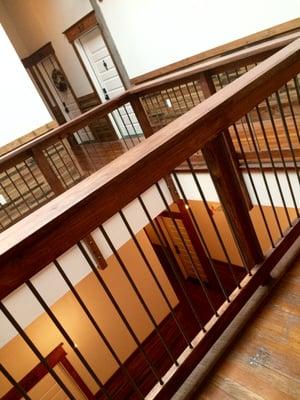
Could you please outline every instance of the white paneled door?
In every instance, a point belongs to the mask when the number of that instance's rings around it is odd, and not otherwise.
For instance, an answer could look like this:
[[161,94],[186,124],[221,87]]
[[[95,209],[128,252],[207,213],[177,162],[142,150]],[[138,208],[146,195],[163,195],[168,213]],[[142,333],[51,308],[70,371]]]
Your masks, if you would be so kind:
[[[104,102],[121,94],[125,90],[122,81],[107,48],[100,31],[98,27],[96,27],[81,36],[75,41],[75,45],[87,70],[102,101]],[[130,105],[129,104],[121,108],[109,115],[119,137],[123,137],[141,134],[142,132],[135,115]]]

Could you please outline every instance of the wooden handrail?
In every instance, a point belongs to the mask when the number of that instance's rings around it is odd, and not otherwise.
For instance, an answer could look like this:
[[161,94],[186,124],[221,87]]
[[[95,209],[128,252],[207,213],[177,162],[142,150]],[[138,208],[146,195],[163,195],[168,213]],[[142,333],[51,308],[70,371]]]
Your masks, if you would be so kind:
[[279,38],[240,50],[231,54],[206,61],[196,65],[155,79],[138,85],[128,91],[132,94],[137,94],[141,96],[153,91],[163,89],[168,87],[179,81],[183,83],[197,78],[201,72],[208,72],[213,73],[222,71],[226,68],[229,69],[233,66],[238,66],[238,63],[243,63],[244,66],[247,61],[254,63],[266,58],[300,37],[300,32],[296,32]]
[[93,108],[90,110],[56,128],[42,136],[35,139],[0,157],[0,165],[2,170],[2,165],[6,163],[13,158],[37,146],[41,146],[45,147],[51,143],[56,138],[62,138],[77,131],[78,130],[85,127],[92,121],[96,118],[100,118],[115,110],[117,108],[127,103],[130,99],[130,95],[127,91],[119,95],[119,96]]
[[32,140],[12,151],[0,157],[0,170],[3,170],[12,165],[12,161],[15,157],[18,162],[24,160],[28,155],[30,150],[38,145],[45,147],[53,142],[57,138],[61,138],[73,133],[77,130],[87,126],[92,121],[96,118],[100,118],[111,112],[116,108],[121,106],[130,101],[136,101],[137,98],[146,94],[171,86],[177,82],[183,83],[197,77],[203,72],[212,72],[221,71],[225,68],[229,68],[233,65],[250,61],[260,61],[291,42],[300,36],[300,32],[296,32],[282,37],[265,42],[259,44],[233,53],[229,55],[210,60],[162,77],[136,86],[126,91],[119,96],[86,112],[42,136]]
[[37,272],[121,209],[181,163],[260,102],[297,74],[300,70],[300,38],[278,52],[241,77],[153,135],[123,155],[24,219],[1,234],[0,253],[0,271],[1,275],[0,298],[4,297]]
[[300,18],[296,18],[254,33],[246,36],[204,51],[181,60],[172,63],[151,71],[135,77],[131,79],[131,84],[140,84],[145,82],[179,70],[199,63],[210,59],[234,52],[246,47],[263,42],[291,33],[300,29]]

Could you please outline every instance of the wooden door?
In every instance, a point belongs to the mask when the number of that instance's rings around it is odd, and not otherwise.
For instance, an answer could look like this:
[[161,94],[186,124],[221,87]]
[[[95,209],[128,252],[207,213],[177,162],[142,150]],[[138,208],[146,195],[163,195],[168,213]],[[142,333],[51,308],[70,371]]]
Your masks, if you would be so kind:
[[[175,220],[177,227],[174,225],[173,219],[166,217],[160,217],[159,220],[167,233],[167,237],[169,242],[169,245],[176,258],[184,276],[187,278],[190,277],[198,280],[197,273],[203,281],[207,281],[207,277],[191,240],[189,234],[184,225],[182,220],[176,218]],[[196,274],[195,269],[198,270]]]
[[[118,72],[111,57],[98,27],[98,25],[89,31],[81,35],[74,43],[96,89],[100,98],[104,102],[123,93],[125,89]],[[111,120],[119,136],[118,137],[132,135],[141,134],[142,132],[135,115],[130,105],[126,105],[111,114]]]

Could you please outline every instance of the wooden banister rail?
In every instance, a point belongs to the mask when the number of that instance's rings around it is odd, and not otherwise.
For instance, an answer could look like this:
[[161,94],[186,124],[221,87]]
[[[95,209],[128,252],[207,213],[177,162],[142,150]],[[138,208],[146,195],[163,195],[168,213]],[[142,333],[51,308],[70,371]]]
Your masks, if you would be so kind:
[[216,57],[221,57],[225,55],[259,43],[265,42],[281,36],[300,30],[300,18],[297,18],[263,30],[235,40],[204,51],[186,58],[135,77],[131,79],[131,82],[136,85],[162,76],[199,63]]
[[0,253],[1,276],[0,295],[1,299],[7,295],[102,223],[193,154],[197,149],[201,148],[259,103],[295,76],[300,70],[300,40],[296,40],[220,91],[132,149],[128,152],[75,186],[1,234]]
[[138,85],[128,91],[132,94],[138,94],[139,96],[147,94],[157,90],[164,89],[171,86],[178,82],[182,83],[198,78],[199,74],[204,72],[208,72],[211,74],[218,72],[223,72],[233,67],[238,67],[245,64],[259,62],[273,54],[277,51],[300,37],[300,32],[296,32],[288,35],[252,46],[221,57],[206,61],[191,67],[175,72],[169,74]]
[[0,170],[3,170],[25,158],[33,147],[38,146],[46,147],[58,138],[62,138],[67,136],[86,126],[96,118],[101,118],[121,106],[128,102],[136,103],[139,97],[158,90],[172,86],[176,83],[183,83],[194,78],[198,78],[201,73],[206,72],[213,73],[217,71],[223,71],[233,66],[237,66],[241,63],[244,64],[249,61],[254,62],[258,62],[266,58],[281,48],[300,37],[300,33],[296,32],[291,34],[256,45],[236,52],[229,55],[217,58],[197,65],[136,86],[126,91],[119,96],[88,111],[42,136],[31,141],[0,157]]
[[99,105],[75,118],[68,122],[56,128],[44,135],[29,142],[6,154],[0,158],[0,168],[13,158],[19,156],[23,153],[37,146],[41,146],[45,147],[51,143],[58,138],[63,138],[67,136],[88,125],[93,119],[102,117],[113,111],[120,106],[124,105],[129,99],[129,93],[125,92],[119,96],[103,104]]

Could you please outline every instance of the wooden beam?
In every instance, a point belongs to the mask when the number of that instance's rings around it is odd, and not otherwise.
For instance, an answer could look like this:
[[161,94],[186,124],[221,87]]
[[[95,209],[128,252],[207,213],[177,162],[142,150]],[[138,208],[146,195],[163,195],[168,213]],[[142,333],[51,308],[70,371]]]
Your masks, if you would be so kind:
[[84,33],[87,32],[93,28],[98,25],[96,18],[94,10],[93,10],[83,17],[77,21],[71,26],[64,31],[63,33],[71,44]]
[[184,161],[234,122],[293,77],[300,71],[300,39],[288,46],[241,77],[153,135],[81,182],[13,226],[9,228],[1,234],[0,251],[0,271],[1,275],[0,290],[0,298],[4,297],[96,228]]
[[55,194],[56,195],[58,195],[64,192],[65,190],[63,185],[51,167],[47,158],[44,154],[42,149],[37,147],[36,147],[32,149],[32,154],[35,161],[38,167],[42,173],[50,187]]
[[131,79],[131,83],[136,85],[155,78],[165,75],[211,58],[230,52],[234,51],[246,46],[273,38],[286,33],[300,29],[300,17],[286,22],[263,30],[236,40],[227,43],[205,51],[160,68],[154,70]]
[[146,138],[152,135],[154,132],[144,108],[140,100],[137,96],[132,96],[130,100],[130,103],[133,109],[137,119],[142,129],[143,133]]
[[[228,129],[224,129],[223,135],[214,140],[221,140],[227,143],[223,150],[229,152],[228,160],[231,159],[230,166],[231,170],[235,175],[238,180],[238,191],[236,195],[240,196],[240,201],[244,202],[248,210],[251,210],[253,207],[241,170],[239,168],[239,164],[235,149]],[[205,98],[209,98],[211,96],[216,93],[215,85],[211,76],[208,71],[200,74],[200,82],[203,93]],[[210,165],[210,157],[206,157],[206,152],[205,147],[201,150],[209,170],[214,167]]]
[[210,174],[219,197],[232,232],[238,247],[239,247],[242,259],[246,266],[250,270],[255,265],[263,260],[263,254],[252,222],[248,210],[241,187],[240,178],[236,171],[236,167],[234,164],[224,135],[220,135],[207,144],[202,149],[202,153],[206,161]]

